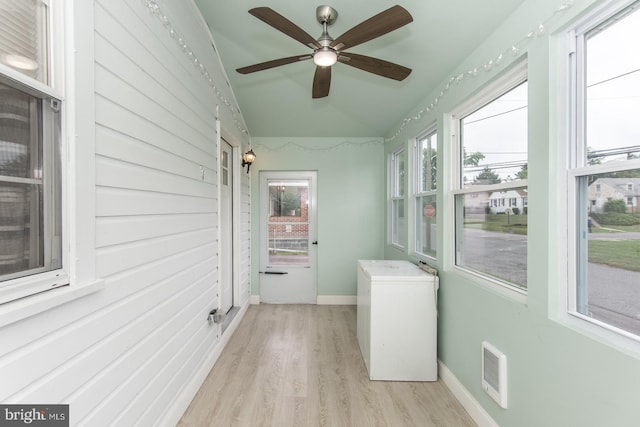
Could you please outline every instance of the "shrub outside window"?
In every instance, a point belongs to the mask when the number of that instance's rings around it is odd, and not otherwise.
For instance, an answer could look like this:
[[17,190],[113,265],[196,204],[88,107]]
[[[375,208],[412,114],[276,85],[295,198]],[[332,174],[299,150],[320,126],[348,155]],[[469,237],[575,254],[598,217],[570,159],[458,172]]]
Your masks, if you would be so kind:
[[527,290],[527,239],[528,199],[527,195],[528,151],[527,119],[528,111],[528,85],[526,79],[526,63],[521,63],[491,85],[454,114],[459,167],[458,186],[453,192],[455,199],[455,262],[457,266],[521,293]]
[[640,35],[640,2],[610,17],[603,16],[576,32],[576,50],[572,52],[574,92],[575,128],[569,174],[569,200],[576,201],[569,220],[573,227],[570,243],[576,263],[575,277],[570,281],[568,312],[576,316],[625,335],[640,339],[640,300],[638,290],[640,279],[640,125],[637,118],[640,113],[640,56],[636,45]]
[[436,259],[437,206],[436,201],[437,179],[437,133],[435,129],[431,129],[416,139],[415,154],[416,165],[415,184],[415,249],[417,254]]

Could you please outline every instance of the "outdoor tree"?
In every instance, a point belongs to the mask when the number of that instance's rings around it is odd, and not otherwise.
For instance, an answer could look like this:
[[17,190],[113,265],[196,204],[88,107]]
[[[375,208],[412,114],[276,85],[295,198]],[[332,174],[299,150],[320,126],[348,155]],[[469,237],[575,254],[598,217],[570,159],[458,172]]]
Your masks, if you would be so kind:
[[500,176],[493,171],[486,165],[483,170],[475,177],[475,182],[485,184],[495,184],[501,182]]
[[464,153],[464,166],[478,166],[480,161],[484,159],[485,157],[484,153],[479,152],[467,153],[465,148]]
[[528,165],[526,162],[523,166],[522,164],[520,171],[519,171],[515,174],[516,176],[516,178],[523,180],[528,178]]

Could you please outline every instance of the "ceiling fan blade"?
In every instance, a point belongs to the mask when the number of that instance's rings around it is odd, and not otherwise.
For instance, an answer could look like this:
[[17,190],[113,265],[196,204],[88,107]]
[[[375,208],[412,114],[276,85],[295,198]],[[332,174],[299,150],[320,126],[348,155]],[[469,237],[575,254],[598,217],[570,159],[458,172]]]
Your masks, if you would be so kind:
[[323,67],[317,66],[313,81],[312,96],[314,99],[328,96],[330,88],[331,78],[331,67]]
[[308,47],[316,48],[320,48],[321,46],[314,38],[295,24],[270,8],[266,7],[258,7],[249,10],[249,13],[276,29],[298,41]]
[[247,74],[276,67],[304,60],[310,59],[313,57],[310,55],[300,55],[268,61],[240,68],[239,67],[236,71],[242,74]]
[[338,50],[350,48],[383,35],[399,28],[413,21],[412,17],[407,10],[400,6],[396,5],[374,16],[352,28],[334,40],[330,46]]
[[384,77],[400,81],[404,80],[411,72],[411,69],[398,64],[367,56],[346,52],[341,52],[339,56],[339,61],[347,65]]

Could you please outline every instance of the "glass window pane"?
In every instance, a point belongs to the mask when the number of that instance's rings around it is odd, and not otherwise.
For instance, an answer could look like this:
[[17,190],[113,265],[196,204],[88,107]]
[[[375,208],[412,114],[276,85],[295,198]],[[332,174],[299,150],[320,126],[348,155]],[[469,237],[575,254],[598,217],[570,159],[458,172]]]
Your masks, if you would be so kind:
[[41,141],[42,125],[41,113],[43,101],[18,90],[0,83],[0,176],[5,176],[41,179],[42,161],[42,150],[40,145]]
[[586,188],[587,201],[580,203],[586,213],[586,224],[578,223],[579,257],[577,299],[577,311],[583,314],[630,332],[640,335],[640,257],[640,215],[639,211],[640,191],[640,168],[603,174],[591,175],[579,178],[580,185]]
[[472,185],[485,185],[514,180],[527,179],[528,150],[527,139],[528,84],[525,82],[467,116],[460,121],[461,130],[462,170],[462,187],[466,188]]
[[418,141],[418,165],[417,165],[419,180],[417,190],[420,193],[431,191],[435,191],[437,188],[437,134],[433,133]]
[[636,10],[597,28],[587,35],[586,46],[586,128],[587,164],[601,164],[613,160],[623,160],[640,156],[640,122],[637,115],[640,110],[640,56],[637,49],[637,42],[640,38],[640,11]]
[[44,251],[43,218],[40,213],[42,208],[42,185],[37,185],[7,182],[0,182],[0,278],[19,272],[44,266]]
[[[456,195],[456,265],[485,274],[523,289],[527,287],[527,224],[526,187],[504,191],[490,191]],[[509,198],[516,198],[516,206],[508,207]]]
[[404,247],[406,243],[406,225],[404,209],[404,199],[397,199],[392,201],[392,243]]
[[406,152],[404,149],[394,153],[393,159],[393,178],[394,182],[393,189],[393,197],[401,197],[405,195],[405,184],[404,180],[406,171]]
[[421,254],[436,258],[436,240],[437,222],[436,195],[417,197],[416,210],[416,251]]
[[44,83],[48,84],[48,8],[42,0],[0,0],[0,62],[18,71]]
[[309,235],[308,201],[308,193],[309,183],[305,181],[286,181],[269,181],[270,213],[268,221],[269,256],[268,265],[309,265],[308,253]]

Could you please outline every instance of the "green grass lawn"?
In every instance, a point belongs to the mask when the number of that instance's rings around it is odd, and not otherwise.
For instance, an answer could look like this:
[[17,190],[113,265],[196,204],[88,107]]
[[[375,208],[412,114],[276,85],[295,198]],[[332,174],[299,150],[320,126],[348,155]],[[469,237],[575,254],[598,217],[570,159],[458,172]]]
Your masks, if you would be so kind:
[[473,218],[469,217],[465,218],[465,227],[470,228],[483,229],[481,230],[500,232],[527,235],[527,228],[528,216],[524,215],[486,214],[479,218]]
[[634,271],[640,271],[640,240],[631,240],[609,241],[591,240],[588,244],[588,254],[589,262],[608,265],[609,266]]
[[640,225],[632,225],[628,226],[616,225],[604,225],[601,227],[592,227],[592,231],[595,233],[606,233],[627,232],[640,232]]

